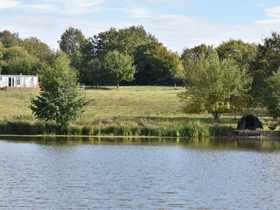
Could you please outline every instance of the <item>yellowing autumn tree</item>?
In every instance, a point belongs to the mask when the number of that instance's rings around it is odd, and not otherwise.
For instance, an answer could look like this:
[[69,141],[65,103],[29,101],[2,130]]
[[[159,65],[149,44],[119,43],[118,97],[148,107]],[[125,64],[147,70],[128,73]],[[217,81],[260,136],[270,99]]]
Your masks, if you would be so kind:
[[230,112],[235,109],[238,101],[242,102],[250,88],[253,79],[248,75],[248,71],[246,67],[241,67],[232,59],[228,59],[220,60],[216,50],[210,50],[205,54],[201,54],[198,59],[190,63],[189,64],[186,70],[186,91],[180,94],[179,96],[184,103],[183,110],[186,113],[197,113],[206,112],[212,114],[216,122],[220,120],[220,114]]

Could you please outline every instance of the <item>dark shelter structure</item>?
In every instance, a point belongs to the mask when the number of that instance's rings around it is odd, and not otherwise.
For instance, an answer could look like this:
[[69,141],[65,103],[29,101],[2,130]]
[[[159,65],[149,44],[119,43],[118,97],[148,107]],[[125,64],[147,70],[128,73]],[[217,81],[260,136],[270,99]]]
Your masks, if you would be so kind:
[[260,118],[258,118],[253,115],[244,115],[239,121],[237,126],[237,130],[250,130],[263,129],[263,127],[262,122],[258,119]]

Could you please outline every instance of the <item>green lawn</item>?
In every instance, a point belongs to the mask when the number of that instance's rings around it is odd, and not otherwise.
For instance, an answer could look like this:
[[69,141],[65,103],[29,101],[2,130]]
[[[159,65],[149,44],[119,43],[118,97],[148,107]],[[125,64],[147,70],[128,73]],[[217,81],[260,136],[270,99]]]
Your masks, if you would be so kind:
[[[160,122],[163,121],[182,121],[199,120],[203,123],[208,124],[214,124],[212,114],[186,114],[182,113],[180,108],[181,104],[177,95],[177,94],[185,90],[181,87],[170,87],[140,86],[142,87],[130,86],[120,87],[120,91],[115,88],[117,87],[107,86],[96,90],[96,89],[89,87],[84,91],[88,99],[94,99],[86,108],[82,119],[80,119],[80,123],[90,120],[103,118],[126,121],[130,121],[142,119],[152,120]],[[19,119],[33,119],[31,111],[28,107],[30,104],[30,98],[36,96],[39,92],[31,91],[0,91],[0,120],[7,119],[11,119],[15,120]],[[236,126],[239,118],[244,114],[240,112],[241,113],[237,113],[237,120],[235,120],[232,113],[221,115],[221,124],[228,124]],[[268,121],[269,119],[264,109],[256,108],[246,112],[254,114],[259,117],[264,121]]]

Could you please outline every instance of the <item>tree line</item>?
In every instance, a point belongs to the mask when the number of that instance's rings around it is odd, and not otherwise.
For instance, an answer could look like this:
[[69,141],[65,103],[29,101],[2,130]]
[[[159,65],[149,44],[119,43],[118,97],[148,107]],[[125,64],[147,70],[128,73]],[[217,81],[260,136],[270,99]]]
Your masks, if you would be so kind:
[[[157,40],[155,36],[146,32],[143,26],[131,26],[131,27],[118,30],[114,28],[105,31],[91,37],[85,38],[81,30],[70,27],[63,33],[58,41],[60,50],[66,53],[67,57],[71,62],[70,66],[78,71],[79,82],[90,85],[107,84],[114,84],[118,85],[121,81],[123,85],[155,85],[168,85],[182,82],[183,68],[179,54],[170,50]],[[58,52],[52,50],[44,43],[35,37],[24,39],[19,38],[19,34],[5,30],[0,33],[0,72],[3,74],[41,74],[47,66],[52,64]]]
[[271,36],[262,38],[262,43],[247,43],[240,39],[236,40],[232,39],[223,42],[215,48],[204,44],[190,48],[184,48],[181,54],[170,50],[153,35],[147,32],[143,26],[132,26],[127,28],[119,29],[111,28],[91,37],[86,38],[81,30],[70,27],[63,33],[58,41],[60,50],[55,51],[35,37],[21,39],[18,34],[5,30],[0,33],[0,74],[37,74],[41,75],[49,68],[53,66],[58,58],[67,59],[71,68],[76,70],[79,82],[89,85],[103,85],[108,84],[121,85],[168,85],[185,85],[187,91],[180,96],[185,103],[185,111],[193,113],[205,111],[213,114],[214,118],[218,119],[220,114],[232,110],[237,111],[256,104],[265,104],[269,101],[274,104],[278,103],[271,93],[275,93],[278,70],[280,66],[280,35],[276,32],[272,32]]

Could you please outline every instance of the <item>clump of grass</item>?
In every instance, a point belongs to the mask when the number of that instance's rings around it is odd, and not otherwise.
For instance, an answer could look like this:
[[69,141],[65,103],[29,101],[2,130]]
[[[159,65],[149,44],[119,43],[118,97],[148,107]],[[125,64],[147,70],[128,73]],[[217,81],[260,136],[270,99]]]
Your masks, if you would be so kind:
[[46,134],[45,124],[41,122],[36,122],[33,127],[33,134],[35,135],[39,135],[37,134],[41,135],[39,134],[44,135]]
[[82,135],[83,127],[78,125],[70,125],[66,128],[68,128],[68,134],[71,135]]
[[84,126],[82,129],[82,134],[85,135],[93,135],[94,131],[94,130],[93,126],[89,125],[88,126]]
[[58,129],[57,125],[53,122],[46,122],[45,124],[45,128],[46,134],[56,135]]
[[235,128],[230,125],[217,125],[209,127],[210,135],[211,136],[234,136],[235,134]]

